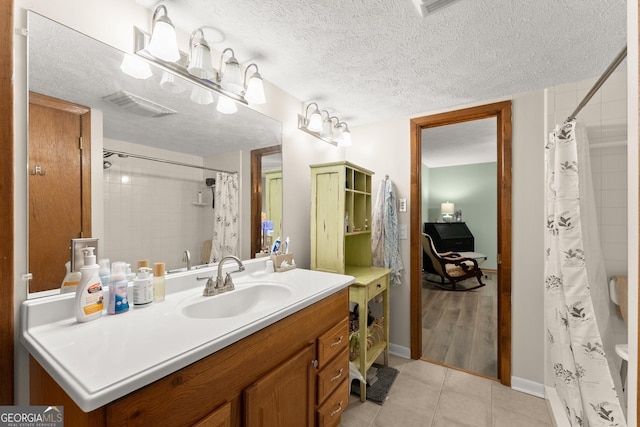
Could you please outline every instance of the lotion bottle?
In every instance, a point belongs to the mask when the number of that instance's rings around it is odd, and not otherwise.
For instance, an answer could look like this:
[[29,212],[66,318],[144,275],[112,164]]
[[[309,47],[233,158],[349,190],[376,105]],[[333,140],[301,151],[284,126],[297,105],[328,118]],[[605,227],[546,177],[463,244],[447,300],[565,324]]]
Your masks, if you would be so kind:
[[143,307],[153,303],[154,295],[153,285],[149,276],[150,268],[146,267],[140,267],[137,277],[133,282],[133,305],[136,307]]
[[109,314],[118,314],[126,312],[129,308],[128,297],[128,282],[126,278],[126,263],[122,262],[114,262],[112,268],[110,285],[108,311]]
[[80,272],[70,272],[70,260],[65,263],[66,270],[66,274],[61,286],[61,293],[76,292],[77,287],[80,281]]
[[161,262],[159,263],[154,263],[153,268],[153,282],[154,302],[160,302],[165,300],[165,264]]
[[83,249],[84,255],[84,265],[80,270],[81,278],[76,292],[75,305],[75,314],[78,321],[83,322],[94,320],[102,315],[103,305],[102,285],[98,273],[100,267],[96,264],[96,260],[93,247],[87,247]]

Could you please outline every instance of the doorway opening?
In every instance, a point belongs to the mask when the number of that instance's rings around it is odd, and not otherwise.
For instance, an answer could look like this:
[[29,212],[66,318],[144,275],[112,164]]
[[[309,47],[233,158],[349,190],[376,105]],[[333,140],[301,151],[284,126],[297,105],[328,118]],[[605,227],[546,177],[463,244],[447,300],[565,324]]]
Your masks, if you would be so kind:
[[[511,101],[505,101],[466,109],[411,119],[411,249],[411,357],[416,360],[422,356],[423,348],[423,325],[425,321],[433,321],[425,318],[427,305],[423,305],[423,252],[421,242],[424,219],[433,216],[434,212],[423,212],[422,154],[423,142],[423,131],[444,126],[491,118],[495,119],[496,142],[495,147],[495,180],[496,194],[494,223],[496,232],[495,253],[488,254],[486,258],[493,257],[496,268],[489,277],[496,289],[496,317],[494,334],[497,350],[495,375],[503,385],[510,385],[511,369]],[[491,245],[485,245],[486,251],[492,252]],[[448,366],[445,361],[435,361]]]

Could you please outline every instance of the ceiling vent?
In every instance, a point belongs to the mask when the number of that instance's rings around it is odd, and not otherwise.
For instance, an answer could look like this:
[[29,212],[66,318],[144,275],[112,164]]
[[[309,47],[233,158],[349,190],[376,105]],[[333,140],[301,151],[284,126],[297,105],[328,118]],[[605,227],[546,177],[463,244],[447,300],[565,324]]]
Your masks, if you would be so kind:
[[425,17],[438,11],[460,0],[412,0],[415,6],[422,17]]
[[125,91],[119,91],[103,97],[104,100],[111,102],[121,108],[138,115],[146,117],[151,117],[155,118],[178,113],[174,110]]

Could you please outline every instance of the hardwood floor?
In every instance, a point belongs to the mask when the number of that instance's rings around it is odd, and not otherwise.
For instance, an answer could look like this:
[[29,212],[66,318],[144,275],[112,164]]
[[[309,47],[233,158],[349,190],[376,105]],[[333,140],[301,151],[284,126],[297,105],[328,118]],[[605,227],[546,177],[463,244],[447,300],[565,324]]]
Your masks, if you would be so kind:
[[[431,274],[423,274],[422,286],[423,322],[423,344],[422,359],[494,378],[498,378],[497,367],[497,285],[495,273],[488,273],[488,277],[482,279],[486,286],[475,290],[464,292],[454,292],[440,289],[426,279],[439,281],[439,277]],[[459,282],[462,286],[471,286],[476,282],[474,278]]]

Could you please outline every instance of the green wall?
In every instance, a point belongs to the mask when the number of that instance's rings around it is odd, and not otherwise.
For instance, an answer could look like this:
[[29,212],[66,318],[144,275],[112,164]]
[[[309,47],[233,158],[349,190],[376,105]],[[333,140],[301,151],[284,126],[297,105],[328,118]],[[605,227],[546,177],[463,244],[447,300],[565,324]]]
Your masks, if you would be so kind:
[[440,212],[440,204],[447,201],[455,203],[455,210],[462,210],[462,220],[474,235],[475,251],[485,254],[488,258],[481,266],[488,269],[497,269],[497,185],[496,181],[497,173],[497,162],[437,168],[428,168],[423,164],[422,170],[423,196],[422,204],[423,208],[423,222],[443,221]]

